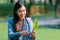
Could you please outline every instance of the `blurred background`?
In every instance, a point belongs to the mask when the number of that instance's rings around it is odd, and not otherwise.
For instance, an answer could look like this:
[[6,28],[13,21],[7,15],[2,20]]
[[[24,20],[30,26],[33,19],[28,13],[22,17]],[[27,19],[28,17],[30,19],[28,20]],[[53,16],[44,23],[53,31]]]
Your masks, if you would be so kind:
[[34,25],[33,23],[36,33],[36,40],[60,40],[59,36],[60,38],[60,0],[0,0],[0,40],[7,40],[8,36],[8,19],[9,17],[13,17],[13,13],[14,5],[17,1],[23,2],[28,10],[31,17],[34,23]]

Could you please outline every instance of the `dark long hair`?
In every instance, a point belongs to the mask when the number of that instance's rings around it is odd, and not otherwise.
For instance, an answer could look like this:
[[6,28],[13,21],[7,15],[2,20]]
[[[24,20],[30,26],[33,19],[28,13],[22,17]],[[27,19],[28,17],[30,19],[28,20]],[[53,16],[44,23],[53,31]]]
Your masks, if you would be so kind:
[[[27,7],[22,3],[20,2],[16,2],[15,6],[14,7],[14,27],[16,31],[16,24],[19,20],[19,16],[17,14],[17,10],[23,6]],[[30,17],[30,16],[27,10],[26,11],[26,17]]]

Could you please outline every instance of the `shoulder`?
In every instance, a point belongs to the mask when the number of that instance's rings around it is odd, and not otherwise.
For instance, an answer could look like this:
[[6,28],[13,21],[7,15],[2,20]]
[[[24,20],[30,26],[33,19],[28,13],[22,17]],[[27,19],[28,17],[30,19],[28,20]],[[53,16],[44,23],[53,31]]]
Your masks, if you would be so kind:
[[31,21],[32,21],[32,18],[30,17],[26,17],[26,20]]
[[11,17],[9,18],[7,19],[9,20],[13,20],[15,18]]
[[8,22],[13,22],[14,18],[12,17],[10,18],[8,18]]
[[29,23],[33,22],[31,17],[26,17],[26,19]]

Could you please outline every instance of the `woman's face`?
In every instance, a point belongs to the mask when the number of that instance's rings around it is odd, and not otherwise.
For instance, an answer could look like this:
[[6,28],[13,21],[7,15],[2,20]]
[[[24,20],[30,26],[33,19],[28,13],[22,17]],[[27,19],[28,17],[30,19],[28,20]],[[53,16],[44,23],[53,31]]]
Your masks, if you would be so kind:
[[17,14],[19,17],[20,18],[24,19],[26,15],[26,10],[25,6],[23,6],[17,10]]

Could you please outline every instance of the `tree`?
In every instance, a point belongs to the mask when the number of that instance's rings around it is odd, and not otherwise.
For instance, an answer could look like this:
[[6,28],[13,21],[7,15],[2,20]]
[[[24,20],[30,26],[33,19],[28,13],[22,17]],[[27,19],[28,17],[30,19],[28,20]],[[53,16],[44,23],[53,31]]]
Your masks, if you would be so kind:
[[15,0],[10,0],[11,3],[15,2],[13,1]]
[[18,0],[18,2],[22,2],[25,6],[26,0]]
[[46,4],[46,0],[44,2],[45,13],[47,13]]
[[26,5],[26,0],[24,0],[24,4]]
[[34,0],[30,0],[30,3],[28,9],[29,14],[30,12],[30,10],[31,6],[36,2]]
[[58,1],[60,0],[56,0],[55,3],[55,18],[59,17],[58,16]]
[[18,0],[18,2],[21,2],[21,0]]
[[52,0],[49,0],[50,4],[53,5]]
[[10,4],[10,2],[11,1],[7,0],[7,4]]

